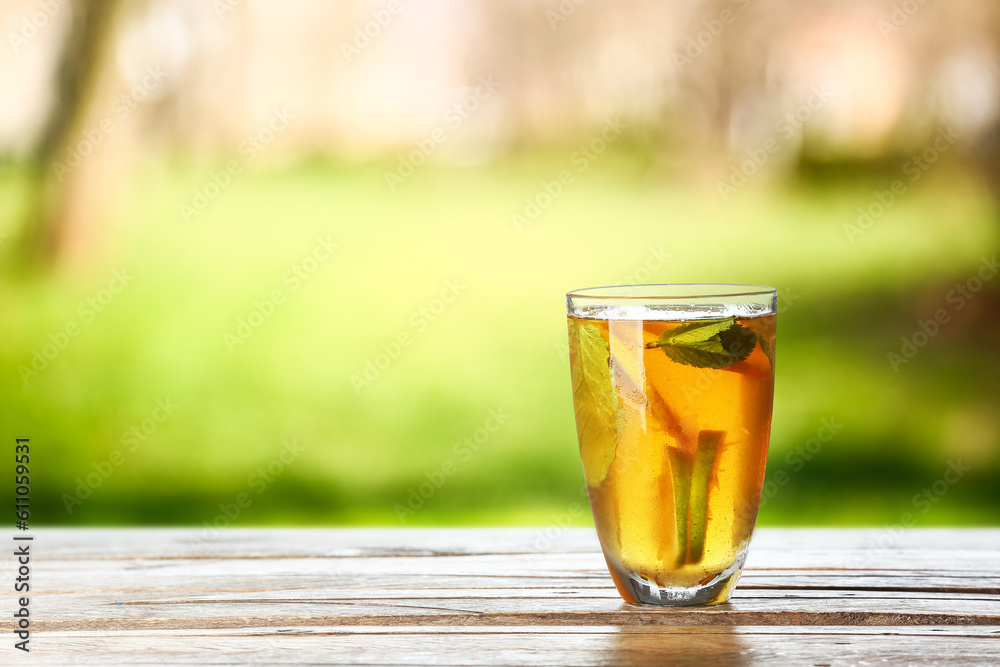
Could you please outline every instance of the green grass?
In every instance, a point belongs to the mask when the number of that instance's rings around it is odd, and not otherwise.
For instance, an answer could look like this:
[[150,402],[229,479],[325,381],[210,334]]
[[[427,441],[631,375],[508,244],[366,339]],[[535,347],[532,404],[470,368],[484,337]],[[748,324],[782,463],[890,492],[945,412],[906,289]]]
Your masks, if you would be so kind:
[[[1000,423],[997,412],[996,282],[896,374],[885,357],[945,300],[949,288],[969,277],[998,245],[998,228],[987,194],[959,170],[931,172],[853,245],[843,230],[882,182],[828,183],[824,187],[754,183],[721,203],[712,183],[656,171],[621,153],[597,161],[520,234],[510,219],[564,166],[560,156],[525,156],[471,169],[425,166],[391,194],[382,179],[386,164],[348,165],[316,161],[243,173],[198,216],[185,224],[178,207],[206,184],[205,171],[185,163],[135,174],[88,263],[41,277],[3,275],[0,368],[3,438],[27,433],[35,441],[34,483],[37,520],[52,523],[199,523],[212,520],[244,491],[251,500],[233,524],[400,523],[395,508],[438,471],[445,479],[405,523],[587,523],[590,512],[567,510],[582,500],[565,349],[564,293],[575,287],[621,283],[637,273],[646,282],[749,282],[775,285],[783,293],[770,473],[788,467],[791,478],[765,504],[760,520],[772,524],[890,523],[914,508],[912,497],[941,476],[949,459],[960,457],[974,469],[918,519],[921,525],[1000,522]],[[82,330],[26,387],[17,369],[71,320]],[[70,515],[62,498],[117,449],[125,459]],[[88,324],[76,310],[122,267],[135,278]],[[285,298],[247,340],[230,351],[225,337],[277,288]],[[403,332],[410,344],[359,395],[350,380]],[[152,416],[157,400],[167,396],[180,407],[132,452],[121,440],[126,431]],[[791,471],[785,456],[815,435],[825,417],[844,425],[799,471]],[[282,278],[327,235],[340,247],[296,288]],[[304,448],[259,494],[251,475],[274,461],[288,438]],[[510,416],[467,460],[463,445],[498,407]],[[424,329],[418,322],[452,279],[464,287]],[[642,272],[653,248],[671,256],[647,278]],[[3,203],[2,231],[12,233],[17,203]],[[0,178],[11,193],[20,173],[9,168]]]

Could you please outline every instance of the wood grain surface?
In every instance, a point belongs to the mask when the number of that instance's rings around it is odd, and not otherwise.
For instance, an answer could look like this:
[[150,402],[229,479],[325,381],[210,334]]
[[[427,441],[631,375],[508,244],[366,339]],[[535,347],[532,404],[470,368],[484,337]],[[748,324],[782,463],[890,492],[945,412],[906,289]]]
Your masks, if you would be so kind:
[[759,529],[746,568],[730,604],[706,608],[655,608],[624,605],[613,587],[592,529],[540,528],[507,529],[353,529],[204,531],[195,529],[50,529],[33,532],[30,655],[14,649],[15,563],[9,555],[0,564],[6,612],[0,664],[89,665],[257,664],[320,665],[656,665],[660,664],[809,665],[1000,665],[1000,529],[887,530]]

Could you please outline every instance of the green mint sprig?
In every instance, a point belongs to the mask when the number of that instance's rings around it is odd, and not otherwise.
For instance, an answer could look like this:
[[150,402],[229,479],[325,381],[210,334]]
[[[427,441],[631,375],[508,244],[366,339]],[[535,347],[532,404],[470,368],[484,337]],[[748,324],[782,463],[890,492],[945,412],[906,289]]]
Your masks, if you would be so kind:
[[694,367],[719,369],[728,367],[745,359],[749,356],[758,340],[758,336],[748,328],[736,323],[735,316],[722,319],[696,320],[665,331],[661,335],[658,340],[647,344],[646,348],[659,348],[673,361]]

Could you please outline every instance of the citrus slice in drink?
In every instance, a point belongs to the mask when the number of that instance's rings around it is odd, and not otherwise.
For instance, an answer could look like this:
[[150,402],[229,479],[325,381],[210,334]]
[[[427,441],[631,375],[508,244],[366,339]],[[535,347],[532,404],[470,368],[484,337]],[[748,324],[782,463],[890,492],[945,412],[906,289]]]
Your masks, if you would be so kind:
[[618,441],[618,415],[620,408],[618,393],[611,376],[610,351],[607,331],[601,325],[582,322],[570,319],[571,346],[570,350],[576,420],[582,461],[588,486],[595,487],[603,482],[614,459]]

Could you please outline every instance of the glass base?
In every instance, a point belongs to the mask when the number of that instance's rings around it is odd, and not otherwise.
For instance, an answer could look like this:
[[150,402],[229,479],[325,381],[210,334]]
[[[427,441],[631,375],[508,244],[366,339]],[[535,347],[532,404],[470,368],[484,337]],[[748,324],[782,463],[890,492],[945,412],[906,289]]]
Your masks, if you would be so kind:
[[613,573],[620,592],[627,601],[635,604],[661,606],[680,606],[713,605],[727,602],[739,578],[746,555],[745,548],[733,565],[703,584],[691,587],[680,587],[662,586],[640,574],[622,568]]

